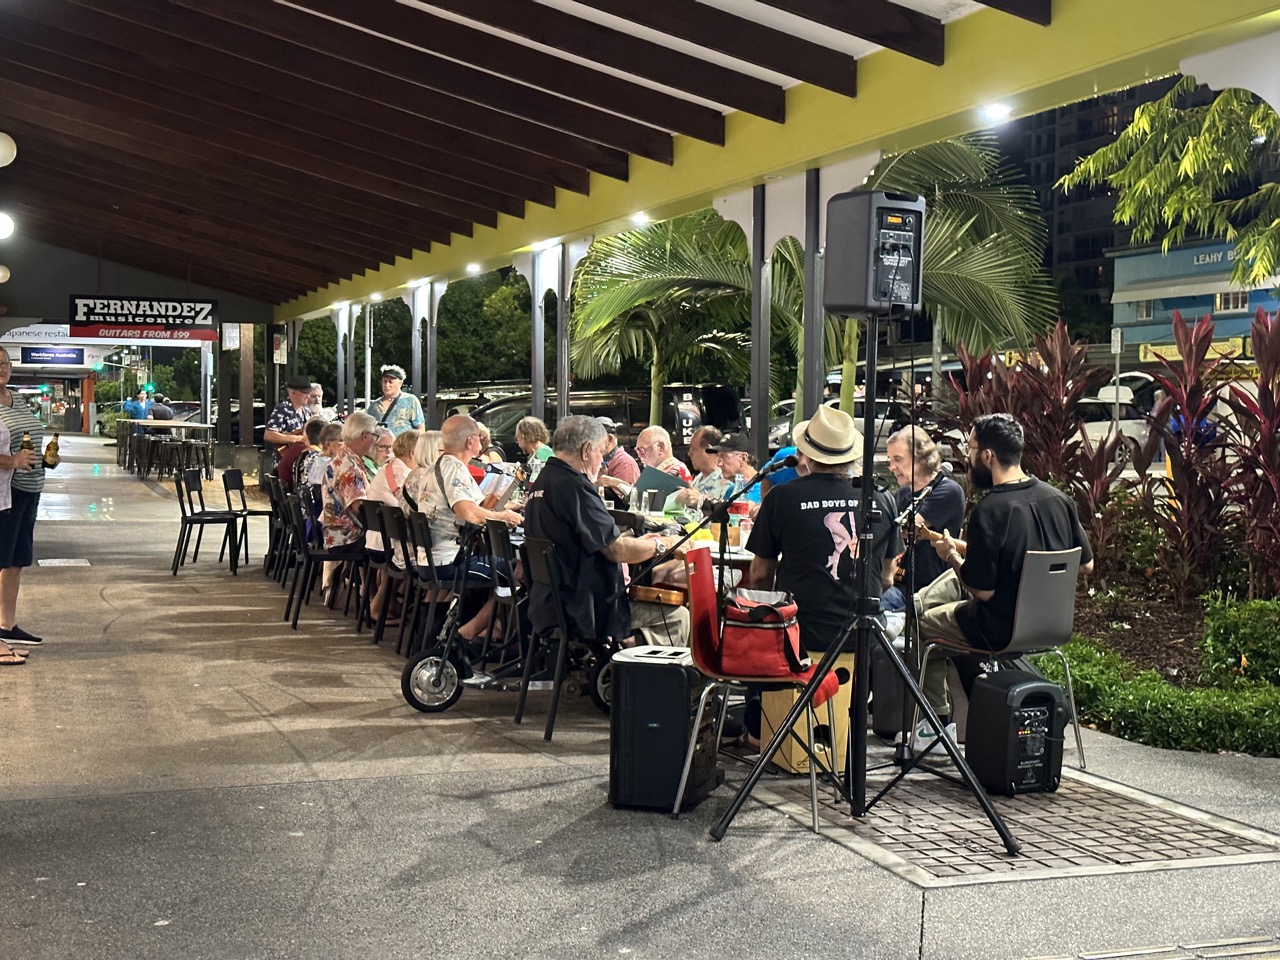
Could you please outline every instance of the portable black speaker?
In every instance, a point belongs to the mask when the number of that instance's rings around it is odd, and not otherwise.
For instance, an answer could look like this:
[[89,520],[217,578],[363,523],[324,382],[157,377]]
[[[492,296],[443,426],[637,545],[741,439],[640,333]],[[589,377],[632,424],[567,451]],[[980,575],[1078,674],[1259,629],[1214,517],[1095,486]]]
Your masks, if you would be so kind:
[[[695,717],[705,678],[694,666],[688,648],[650,646],[620,651],[612,660],[611,738],[609,799],[615,806],[672,810]],[[682,809],[691,809],[720,784],[721,776],[717,763],[718,744],[714,742],[714,712],[709,702],[701,724]]]
[[856,190],[832,197],[828,203],[823,300],[826,310],[838,314],[884,314],[896,306],[915,313],[921,308],[921,284],[925,203],[920,196],[864,190]]
[[1060,686],[1023,670],[1009,669],[981,675],[975,681],[971,695],[966,730],[966,759],[978,780],[989,792],[1012,796],[1018,793],[1056,790],[1060,782],[1063,751],[1063,738],[1068,712],[1065,696]]

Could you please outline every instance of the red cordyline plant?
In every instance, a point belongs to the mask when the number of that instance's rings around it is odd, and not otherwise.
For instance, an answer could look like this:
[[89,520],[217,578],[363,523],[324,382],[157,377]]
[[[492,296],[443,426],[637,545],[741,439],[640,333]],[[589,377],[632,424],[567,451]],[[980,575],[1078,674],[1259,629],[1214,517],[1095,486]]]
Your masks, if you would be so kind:
[[1211,383],[1220,360],[1205,364],[1214,335],[1214,323],[1208,314],[1189,326],[1176,310],[1172,316],[1172,329],[1180,360],[1161,360],[1168,375],[1155,375],[1168,397],[1149,419],[1152,436],[1164,441],[1168,464],[1168,477],[1150,476],[1144,468],[1151,463],[1144,450],[1135,452],[1134,464],[1143,480],[1141,487],[1145,511],[1164,537],[1159,556],[1175,602],[1184,602],[1197,596],[1211,583],[1215,564],[1219,562],[1227,540],[1227,490],[1232,468],[1223,454],[1231,445],[1232,425],[1211,418],[1219,396]]
[[1047,336],[1034,340],[1034,354],[1024,362],[1011,366],[995,362],[989,353],[976,357],[961,347],[957,351],[965,377],[964,388],[953,380],[959,408],[950,423],[967,432],[976,416],[1000,411],[1012,413],[1023,424],[1025,437],[1023,466],[1028,472],[1067,489],[1076,500],[1083,525],[1089,531],[1099,576],[1104,579],[1122,564],[1125,547],[1119,536],[1114,511],[1107,509],[1117,484],[1124,486],[1121,477],[1124,458],[1116,456],[1123,439],[1116,434],[1094,447],[1080,428],[1078,402],[1111,377],[1107,368],[1087,365],[1087,347],[1071,341],[1065,324],[1060,321]]
[[1237,433],[1230,445],[1230,453],[1237,460],[1228,487],[1228,498],[1237,508],[1249,561],[1249,599],[1280,596],[1280,326],[1275,315],[1267,315],[1259,308],[1252,323],[1251,338],[1254,361],[1258,368],[1257,395],[1235,383],[1230,386],[1226,400],[1234,415]]
[[956,349],[966,380],[964,388],[952,380],[958,399],[958,412],[950,418],[951,424],[967,432],[978,415],[1008,411],[1022,422],[1025,436],[1023,467],[1031,474],[1069,487],[1075,478],[1081,446],[1077,410],[1080,400],[1109,378],[1106,368],[1087,365],[1087,347],[1071,342],[1065,323],[1060,321],[1047,336],[1033,340],[1034,354],[1027,360],[1012,366],[994,362],[990,353],[975,357],[962,347]]

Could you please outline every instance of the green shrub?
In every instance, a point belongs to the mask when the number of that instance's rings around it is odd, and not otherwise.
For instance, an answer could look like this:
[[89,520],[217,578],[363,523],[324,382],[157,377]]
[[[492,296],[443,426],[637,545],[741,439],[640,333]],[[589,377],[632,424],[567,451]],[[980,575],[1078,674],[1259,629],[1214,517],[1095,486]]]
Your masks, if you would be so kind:
[[1216,684],[1227,685],[1241,679],[1261,681],[1280,686],[1280,600],[1257,600],[1240,603],[1219,595],[1207,598],[1205,606],[1205,636],[1200,647],[1204,679]]
[[129,414],[122,410],[113,410],[102,414],[101,418],[104,424],[104,430],[103,435],[109,438],[115,437],[116,433],[116,421],[129,416]]
[[[1120,656],[1079,639],[1063,647],[1072,668],[1073,685],[1081,718],[1099,729],[1130,740],[1161,748],[1213,752],[1224,750],[1263,756],[1280,756],[1280,688],[1264,682],[1237,680],[1230,688],[1180,688],[1169,683],[1153,670],[1141,671]],[[1054,658],[1042,658],[1039,664],[1049,678],[1062,683],[1061,668]]]

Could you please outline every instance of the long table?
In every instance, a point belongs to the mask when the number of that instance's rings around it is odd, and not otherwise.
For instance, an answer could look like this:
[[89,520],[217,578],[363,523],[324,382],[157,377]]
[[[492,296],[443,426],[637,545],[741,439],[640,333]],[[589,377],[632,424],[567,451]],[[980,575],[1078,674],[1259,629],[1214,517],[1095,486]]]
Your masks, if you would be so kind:
[[187,439],[198,440],[207,444],[211,441],[212,424],[183,420],[165,420],[130,418],[121,418],[116,421],[117,464],[142,476],[144,465],[132,441],[136,427],[143,426],[148,429],[137,431],[137,435],[146,436],[149,430],[168,430],[171,434]]

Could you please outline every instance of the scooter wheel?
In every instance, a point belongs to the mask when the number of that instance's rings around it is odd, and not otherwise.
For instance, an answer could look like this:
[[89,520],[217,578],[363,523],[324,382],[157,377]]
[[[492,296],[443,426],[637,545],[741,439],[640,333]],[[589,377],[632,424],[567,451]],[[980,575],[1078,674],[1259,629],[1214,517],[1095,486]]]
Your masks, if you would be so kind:
[[612,684],[612,660],[608,657],[599,657],[596,661],[591,670],[588,694],[595,705],[608,716],[611,712]]
[[407,664],[403,671],[401,680],[402,692],[407,703],[417,710],[428,713],[445,711],[457,702],[463,691],[460,672],[452,658],[441,663],[439,648],[427,652]]

